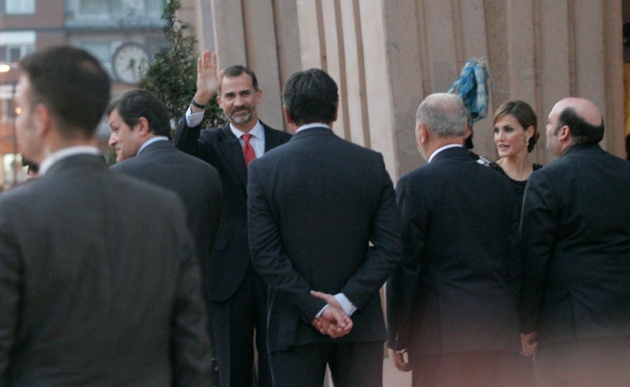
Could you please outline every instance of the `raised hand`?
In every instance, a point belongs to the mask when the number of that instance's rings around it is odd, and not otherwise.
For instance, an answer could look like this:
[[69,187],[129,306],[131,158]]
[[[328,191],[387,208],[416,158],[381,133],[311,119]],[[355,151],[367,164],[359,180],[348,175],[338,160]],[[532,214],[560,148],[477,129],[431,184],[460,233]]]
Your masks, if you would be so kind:
[[197,89],[194,98],[195,102],[203,105],[207,104],[218,90],[220,86],[220,81],[223,75],[223,71],[220,73],[217,72],[217,54],[208,50],[204,50],[197,60],[197,80],[196,85]]

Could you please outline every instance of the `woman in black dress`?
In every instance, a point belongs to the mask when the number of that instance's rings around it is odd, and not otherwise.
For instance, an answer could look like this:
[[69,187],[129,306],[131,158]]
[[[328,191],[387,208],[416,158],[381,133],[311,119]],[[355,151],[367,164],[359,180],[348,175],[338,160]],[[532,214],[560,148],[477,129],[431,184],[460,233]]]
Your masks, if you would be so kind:
[[496,110],[493,121],[494,129],[494,139],[499,157],[497,161],[489,164],[490,167],[498,171],[508,178],[514,187],[519,203],[522,199],[527,180],[533,171],[542,167],[542,165],[530,162],[529,155],[540,136],[537,130],[537,117],[533,110],[527,103],[517,100],[505,102]]
[[[537,129],[537,117],[533,110],[526,102],[515,100],[502,104],[495,112],[493,120],[494,130],[494,140],[497,147],[499,158],[496,162],[491,162],[489,166],[504,175],[512,184],[519,206],[518,219],[521,215],[520,208],[522,201],[527,180],[534,170],[541,168],[540,164],[532,163],[529,158],[529,154],[533,149],[539,137]],[[535,385],[532,357],[522,357],[520,363],[519,376],[525,385]]]

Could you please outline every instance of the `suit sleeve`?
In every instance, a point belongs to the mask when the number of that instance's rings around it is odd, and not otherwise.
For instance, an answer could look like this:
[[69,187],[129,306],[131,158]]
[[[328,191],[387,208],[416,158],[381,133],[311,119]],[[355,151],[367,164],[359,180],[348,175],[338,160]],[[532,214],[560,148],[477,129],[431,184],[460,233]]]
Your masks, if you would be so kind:
[[186,118],[182,117],[179,121],[175,133],[174,140],[174,144],[179,150],[197,157],[201,157],[200,152],[199,140],[201,129],[201,124],[194,127],[189,127],[186,122]]
[[287,300],[299,311],[306,322],[312,320],[327,303],[310,295],[311,287],[303,277],[293,268],[290,258],[282,249],[278,224],[272,213],[269,202],[259,175],[256,160],[249,165],[248,178],[248,219],[249,241],[253,267],[263,279],[278,295]]
[[372,223],[369,236],[371,244],[367,250],[366,256],[362,264],[355,273],[346,283],[340,291],[360,310],[379,290],[391,275],[401,260],[402,256],[401,227],[399,213],[395,201],[395,195],[392,182],[385,168],[382,158],[380,158],[381,178],[380,184],[381,186],[378,205]]
[[545,177],[542,173],[536,173],[531,175],[526,187],[523,203],[520,230],[520,241],[523,266],[521,290],[519,304],[519,314],[522,333],[529,333],[537,329],[538,317],[544,294],[544,284],[548,265],[551,257],[554,240],[558,226],[557,205],[550,182]]
[[416,193],[406,179],[402,178],[399,182],[396,191],[396,201],[401,214],[403,252],[401,264],[397,268],[387,284],[387,316],[389,332],[388,346],[395,350],[400,350],[408,347],[412,328],[412,318],[414,303],[417,293],[421,267],[421,260],[424,248],[428,215],[423,207],[422,197]]
[[211,378],[212,352],[209,339],[207,325],[207,314],[202,296],[200,269],[194,251],[192,240],[182,219],[182,224],[178,226],[180,245],[180,268],[173,313],[172,332],[172,345],[173,367],[177,386],[209,386]]
[[19,252],[19,248],[16,241],[12,238],[5,223],[1,221],[0,226],[0,382],[5,379],[5,375],[10,362],[10,354],[15,343],[16,334],[19,322],[19,315],[21,299],[22,277],[22,270]]

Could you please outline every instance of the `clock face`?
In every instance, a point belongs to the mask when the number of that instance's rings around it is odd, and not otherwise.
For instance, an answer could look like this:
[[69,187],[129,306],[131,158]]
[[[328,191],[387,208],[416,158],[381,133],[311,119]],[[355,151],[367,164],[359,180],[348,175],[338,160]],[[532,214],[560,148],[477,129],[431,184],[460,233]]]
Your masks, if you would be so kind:
[[112,64],[114,73],[119,80],[128,84],[138,84],[143,76],[142,72],[140,68],[141,63],[148,60],[149,56],[147,51],[143,45],[129,42],[131,43],[125,43],[118,47],[113,56],[113,62]]

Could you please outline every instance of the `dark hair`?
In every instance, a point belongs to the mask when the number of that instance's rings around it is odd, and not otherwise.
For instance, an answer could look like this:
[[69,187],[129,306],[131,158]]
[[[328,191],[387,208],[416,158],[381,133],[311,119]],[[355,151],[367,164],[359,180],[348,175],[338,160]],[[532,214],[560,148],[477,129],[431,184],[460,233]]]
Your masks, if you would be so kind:
[[337,86],[335,82],[327,73],[320,69],[311,69],[303,71],[299,71],[293,74],[286,83],[283,93],[283,103],[287,110],[289,116],[294,123],[299,126],[306,124],[319,122],[329,124],[333,122],[337,110],[339,98]]
[[32,104],[42,103],[48,107],[60,122],[59,128],[63,136],[75,137],[77,128],[85,137],[90,138],[95,135],[97,126],[101,120],[110,96],[110,78],[97,59],[84,50],[68,46],[53,46],[38,51],[24,58],[19,64],[20,69],[25,73],[30,81],[32,92],[29,97]]
[[527,150],[531,153],[540,135],[537,129],[537,117],[530,105],[523,101],[519,100],[514,100],[512,101],[508,101],[499,106],[499,108],[494,112],[493,124],[506,115],[513,116],[523,128],[525,130],[531,126],[534,128],[534,133],[529,140]]
[[116,109],[119,115],[125,123],[132,131],[141,116],[147,120],[150,132],[158,135],[170,137],[171,128],[167,110],[163,103],[153,94],[147,90],[139,89],[135,89],[127,92],[114,100],[107,106],[106,113],[108,116]]
[[571,135],[574,145],[585,143],[598,143],[603,139],[604,131],[604,122],[602,116],[602,123],[598,127],[587,122],[571,107],[566,107],[560,114],[558,122],[558,125],[555,130],[556,134],[560,128],[565,125],[569,127]]
[[[255,74],[251,69],[246,66],[242,65],[233,65],[226,68],[225,69],[224,77],[238,77],[244,73],[250,76],[252,82],[252,86],[255,91],[258,91],[259,89],[257,78]],[[221,84],[219,87],[219,95],[221,91]]]

